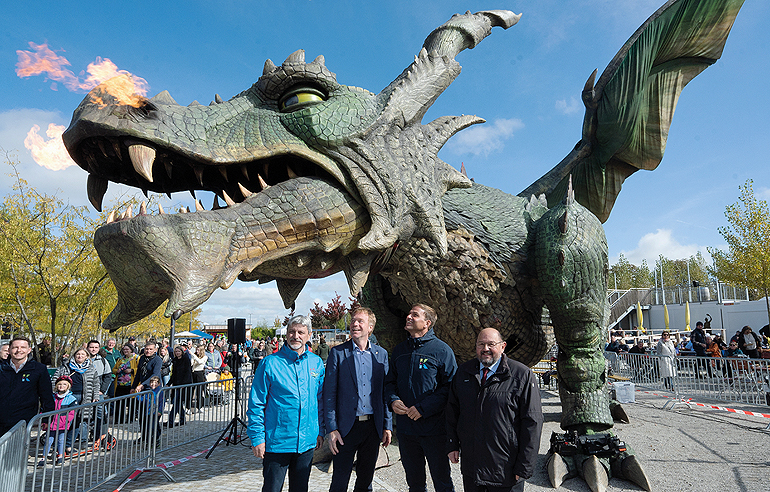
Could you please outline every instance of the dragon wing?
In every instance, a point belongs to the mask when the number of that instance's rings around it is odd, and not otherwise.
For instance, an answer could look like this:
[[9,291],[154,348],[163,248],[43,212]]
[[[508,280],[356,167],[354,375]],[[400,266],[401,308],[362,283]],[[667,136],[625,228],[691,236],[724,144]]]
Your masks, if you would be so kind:
[[622,47],[594,86],[595,70],[584,87],[582,98],[586,108],[581,140],[560,163],[519,195],[524,197],[545,194],[550,207],[565,196],[570,175],[577,200],[596,215],[602,222],[606,222],[624,180],[639,169],[654,170],[662,160],[670,125],[680,92],[690,81],[720,57],[730,30],[744,0],[670,0],[649,18]]

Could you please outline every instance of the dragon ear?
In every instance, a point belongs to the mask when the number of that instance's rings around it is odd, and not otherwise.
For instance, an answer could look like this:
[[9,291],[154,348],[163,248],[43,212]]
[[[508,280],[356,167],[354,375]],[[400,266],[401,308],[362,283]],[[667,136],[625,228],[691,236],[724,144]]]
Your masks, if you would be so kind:
[[550,207],[561,200],[567,188],[568,175],[572,174],[576,199],[603,222],[607,220],[624,180],[639,169],[654,170],[662,159],[671,122],[679,95],[686,84],[720,57],[731,27],[744,0],[723,0],[695,2],[668,2],[649,18],[624,45],[610,63],[594,86],[594,74],[589,78],[582,95],[586,110],[581,141],[559,164],[519,195],[523,197],[545,193]]

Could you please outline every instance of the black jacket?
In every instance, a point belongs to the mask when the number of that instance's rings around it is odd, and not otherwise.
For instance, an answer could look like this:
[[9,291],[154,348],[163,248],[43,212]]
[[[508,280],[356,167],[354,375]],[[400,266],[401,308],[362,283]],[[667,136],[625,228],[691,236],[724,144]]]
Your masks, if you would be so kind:
[[156,354],[149,358],[144,355],[140,356],[137,367],[137,373],[134,379],[131,388],[136,388],[139,384],[143,385],[144,389],[147,389],[150,378],[154,376],[161,378],[162,358]]
[[16,373],[9,360],[1,361],[0,366],[0,416],[0,427],[9,428],[22,420],[28,421],[38,413],[39,406],[42,412],[54,411],[54,401],[50,377],[46,366],[30,357],[20,371]]
[[436,337],[431,328],[422,338],[409,338],[394,348],[391,360],[390,371],[385,378],[385,400],[389,406],[399,398],[408,407],[415,406],[422,416],[419,420],[414,421],[405,415],[395,415],[398,432],[405,435],[426,436],[443,436],[445,432],[444,412],[451,382],[457,370],[456,360],[452,350],[447,344]]
[[173,386],[178,386],[193,383],[192,366],[190,359],[185,354],[180,358],[173,357],[172,362],[172,369],[169,384]]
[[448,452],[461,450],[461,470],[464,477],[471,477],[477,485],[497,487],[510,487],[516,483],[515,475],[525,478],[532,476],[538,456],[543,420],[539,389],[533,372],[526,366],[503,355],[497,371],[489,377],[482,389],[479,375],[480,363],[476,358],[461,365],[451,386],[446,413]]

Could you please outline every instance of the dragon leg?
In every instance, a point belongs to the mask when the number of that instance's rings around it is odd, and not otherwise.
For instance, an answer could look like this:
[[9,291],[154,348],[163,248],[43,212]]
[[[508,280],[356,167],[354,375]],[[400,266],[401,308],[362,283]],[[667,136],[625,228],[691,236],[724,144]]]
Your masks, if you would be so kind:
[[[561,428],[581,436],[595,436],[609,440],[615,436],[609,431],[613,426],[603,353],[604,335],[608,310],[606,295],[608,256],[605,235],[599,220],[588,210],[575,201],[570,190],[566,199],[545,213],[536,224],[533,258],[541,294],[549,311],[559,349],[557,365],[562,412]],[[564,479],[579,475],[584,478],[593,491],[605,490],[610,475],[631,480],[647,490],[651,490],[646,475],[630,449],[622,448],[612,456],[602,453],[596,454],[586,453],[578,448],[577,454],[562,457],[555,451],[549,458],[548,469],[553,487],[558,487]]]

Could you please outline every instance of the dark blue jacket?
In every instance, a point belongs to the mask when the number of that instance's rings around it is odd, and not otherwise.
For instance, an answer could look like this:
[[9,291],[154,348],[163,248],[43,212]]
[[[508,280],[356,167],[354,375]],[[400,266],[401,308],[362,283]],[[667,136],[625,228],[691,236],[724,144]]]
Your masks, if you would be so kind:
[[132,384],[132,389],[137,387],[139,384],[143,384],[143,389],[148,389],[149,380],[154,376],[156,376],[162,380],[161,373],[163,361],[161,357],[155,354],[150,358],[144,355],[140,356],[137,366],[137,373]]
[[[351,429],[356,418],[356,413],[358,402],[358,388],[353,340],[349,340],[344,343],[331,348],[326,364],[323,393],[324,397],[324,414],[327,432],[338,430],[343,439]],[[374,415],[374,421],[378,434],[381,438],[384,430],[392,430],[392,415],[384,400],[384,381],[389,369],[387,352],[381,346],[371,343],[370,348],[372,356],[371,399]]]
[[29,422],[38,412],[39,408],[43,412],[53,411],[55,407],[51,385],[51,381],[46,366],[30,358],[20,371],[16,373],[9,360],[0,363],[0,411],[0,427],[9,428],[22,420]]
[[386,378],[385,393],[388,405],[399,399],[408,407],[415,406],[422,416],[419,420],[414,421],[405,415],[395,415],[398,432],[405,435],[426,436],[442,436],[446,433],[444,413],[447,402],[450,384],[457,370],[457,365],[453,351],[447,344],[436,337],[431,328],[422,338],[410,338],[394,348],[391,359],[390,372]]

